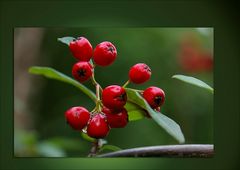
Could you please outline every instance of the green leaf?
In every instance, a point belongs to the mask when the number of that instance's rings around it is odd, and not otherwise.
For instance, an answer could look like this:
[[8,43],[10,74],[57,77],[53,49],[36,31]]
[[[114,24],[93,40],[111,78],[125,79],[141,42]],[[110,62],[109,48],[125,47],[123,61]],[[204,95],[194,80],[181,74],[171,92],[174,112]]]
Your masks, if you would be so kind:
[[95,94],[89,89],[75,80],[62,73],[61,73],[54,69],[47,67],[40,67],[34,66],[36,67],[30,67],[29,72],[33,74],[40,75],[44,76],[48,78],[58,80],[72,85],[78,88],[89,97],[95,102],[96,98]]
[[117,151],[122,150],[122,149],[114,145],[104,145],[100,148],[99,152],[101,152],[105,150]]
[[145,117],[146,113],[145,113],[146,111],[142,109],[142,108],[137,105],[133,103],[128,101],[124,107],[125,107],[128,112],[128,120],[130,121],[134,121],[139,120]]
[[174,121],[168,117],[159,112],[157,112],[150,107],[149,105],[143,98],[139,93],[132,89],[126,88],[125,90],[127,91],[128,101],[132,102],[136,104],[140,107],[148,111],[148,112],[155,122],[159,125],[165,130],[180,143],[184,143],[185,141],[184,136],[179,125]]
[[212,93],[214,93],[214,89],[204,82],[200,80],[193,77],[182,75],[175,75],[171,77],[174,78],[190,84],[203,88],[207,90]]
[[138,106],[139,105],[133,103],[129,101],[128,100],[124,107],[126,109],[127,109],[128,112],[136,110],[142,109],[142,108]]
[[143,109],[137,109],[139,110],[135,110],[128,112],[128,120],[130,121],[134,121],[139,120],[144,118],[146,113],[145,112]]
[[84,140],[91,142],[96,142],[96,139],[94,138],[92,138],[85,133],[81,132],[81,135]]
[[72,37],[61,37],[63,38],[58,38],[57,40],[65,44],[69,45],[71,41],[72,41],[76,38]]

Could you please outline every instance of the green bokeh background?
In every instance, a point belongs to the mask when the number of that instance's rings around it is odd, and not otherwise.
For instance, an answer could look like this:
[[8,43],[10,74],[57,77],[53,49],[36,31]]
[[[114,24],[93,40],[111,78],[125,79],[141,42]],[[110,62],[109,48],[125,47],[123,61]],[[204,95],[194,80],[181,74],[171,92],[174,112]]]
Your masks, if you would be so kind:
[[[236,162],[239,160],[238,146],[239,140],[239,95],[239,80],[238,76],[239,70],[238,62],[236,56],[239,56],[239,50],[237,50],[237,39],[235,35],[237,28],[234,21],[236,21],[237,15],[236,9],[231,6],[198,1],[196,2],[159,2],[155,1],[145,2],[119,2],[105,1],[101,3],[96,1],[82,2],[83,3],[62,1],[57,4],[44,2],[26,2],[1,2],[1,12],[0,16],[1,26],[1,94],[1,140],[1,169],[8,169],[105,169],[122,168],[135,169],[196,169],[195,166],[199,169],[236,169],[240,164]],[[13,27],[22,27],[25,26],[64,27],[137,27],[185,26],[210,26],[214,27],[215,32],[215,65],[214,86],[215,90],[214,107],[214,131],[215,157],[211,159],[175,159],[153,158],[149,159],[131,158],[92,159],[82,158],[14,158],[13,143],[13,34]],[[175,92],[167,89],[177,85],[190,91],[190,86],[185,85],[171,79],[167,74],[175,73],[173,69],[165,74],[161,75],[161,69],[154,61],[152,67],[156,73],[156,77],[148,83],[154,84],[154,80],[162,87],[174,96]],[[155,144],[176,143],[170,138],[158,127],[146,121],[132,123],[132,126],[151,124],[151,128],[155,128],[160,135],[154,134]],[[54,87],[63,89],[67,88],[69,91],[60,91],[67,94],[58,94],[58,98],[68,95],[72,98],[74,93],[77,97],[82,95],[77,90],[67,85],[52,81],[47,80],[47,85]],[[182,112],[176,115],[167,102],[164,111],[181,125],[184,131],[192,130],[183,126],[187,125],[179,116],[187,117],[192,115]],[[213,141],[212,136],[204,136],[208,133],[201,133],[200,137],[185,133],[191,137],[189,143],[197,142],[206,143]],[[47,42],[53,46],[53,45],[66,54],[67,50],[64,46],[56,43],[56,39],[61,33],[56,32],[48,37],[53,43]],[[132,60],[132,64],[139,61],[136,55],[130,55],[129,57],[123,56],[123,58]],[[95,44],[106,38],[103,34],[99,41],[95,38],[91,39],[91,35],[86,35],[92,42],[96,41]],[[76,135],[67,128],[61,127],[66,131],[58,131],[72,136]],[[115,65],[105,69],[115,70],[120,60],[120,56]],[[47,137],[40,125],[38,124],[39,133]],[[135,137],[131,141],[133,146],[140,145],[139,141],[134,141]],[[54,65],[57,70],[62,63],[62,66],[69,63],[65,62]],[[104,76],[104,72],[99,72],[99,81]],[[114,80],[122,83],[125,77]],[[198,89],[191,88],[194,93],[200,93]],[[68,73],[69,69],[63,68],[61,71]],[[174,97],[172,100],[168,99],[168,103],[178,99]],[[74,97],[71,101],[78,103]],[[123,135],[126,133],[118,131],[119,134]],[[69,59],[68,54],[63,56]],[[129,53],[134,52],[129,48]],[[49,54],[52,58],[56,55]],[[116,43],[124,43],[117,40]],[[146,53],[145,49],[139,49]],[[153,62],[146,59],[145,62]],[[211,84],[211,80],[205,79]],[[49,135],[55,132],[49,131]],[[128,61],[124,66],[128,64],[131,65]],[[224,100],[231,97],[231,100]],[[134,135],[141,135],[135,132]],[[147,143],[143,142],[141,146]],[[60,107],[67,106],[65,104]],[[40,139],[44,137],[40,135]]]

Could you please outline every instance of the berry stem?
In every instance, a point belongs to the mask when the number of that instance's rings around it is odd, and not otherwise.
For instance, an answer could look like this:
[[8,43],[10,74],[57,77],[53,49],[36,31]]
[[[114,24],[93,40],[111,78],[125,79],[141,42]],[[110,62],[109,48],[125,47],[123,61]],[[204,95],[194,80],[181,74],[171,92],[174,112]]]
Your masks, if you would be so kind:
[[103,91],[101,86],[100,85],[95,79],[95,76],[94,71],[93,69],[93,74],[91,78],[93,84],[96,88],[96,98],[97,98],[95,102],[96,103],[96,107],[93,109],[92,113],[97,112],[101,112],[102,108],[102,104],[100,95],[102,92]]
[[127,86],[130,82],[130,80],[127,80],[123,86],[122,85],[123,88],[127,87]]
[[96,86],[96,95],[97,99],[96,102],[96,106],[94,110],[94,112],[101,112],[102,108],[101,104],[102,106],[102,103],[100,99],[100,86],[98,83]]
[[98,84],[96,84],[96,94],[97,100],[100,100],[100,85]]
[[141,93],[143,93],[143,90],[134,89],[134,91]]
[[98,84],[95,79],[94,72],[93,73],[93,74],[91,78],[92,84],[95,86]]
[[100,91],[102,91],[102,88],[98,82],[96,81],[94,72],[93,70],[93,74],[91,78],[92,83],[94,86],[99,85]]

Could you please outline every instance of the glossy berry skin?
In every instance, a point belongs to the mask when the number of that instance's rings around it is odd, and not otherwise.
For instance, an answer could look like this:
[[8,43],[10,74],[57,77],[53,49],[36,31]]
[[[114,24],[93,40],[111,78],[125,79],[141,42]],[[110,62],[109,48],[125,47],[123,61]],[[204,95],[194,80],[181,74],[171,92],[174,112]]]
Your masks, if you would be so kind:
[[144,90],[143,95],[144,98],[148,103],[151,107],[155,109],[159,107],[164,103],[165,99],[165,95],[164,91],[160,88],[152,86]]
[[72,128],[76,130],[80,130],[84,128],[87,124],[90,118],[90,114],[88,110],[83,107],[77,106],[79,107],[73,107],[69,109],[65,112],[65,117],[67,121],[67,122]]
[[125,89],[120,86],[116,85],[112,85],[105,88],[102,93],[102,99],[103,105],[109,108],[110,109],[118,110],[122,108],[126,103],[127,99],[127,95]]
[[107,108],[105,106],[102,111],[102,112],[106,114],[107,118],[107,121],[110,127],[113,128],[121,128],[125,127],[128,123],[128,117],[127,110],[124,108],[120,110],[115,111]]
[[90,121],[87,127],[87,133],[89,136],[97,139],[106,137],[108,134],[110,129],[106,119],[106,116],[102,114],[99,113],[95,115]]
[[147,65],[143,63],[138,63],[131,67],[129,73],[129,77],[130,81],[136,84],[141,84],[145,82],[150,79],[151,75],[151,70],[148,65]]
[[97,45],[95,49],[94,50],[93,58],[95,63],[100,66],[107,66],[113,63],[117,56],[117,51],[114,45],[110,42],[104,41],[106,42],[103,42]]
[[75,58],[81,61],[89,61],[91,58],[93,53],[93,49],[92,46],[88,40],[84,37],[77,37],[79,38],[75,39],[71,42],[70,42],[69,46],[70,50]]
[[91,64],[88,62],[81,61],[75,64],[74,65],[72,69],[72,74],[75,79],[81,82],[83,82],[87,80],[91,77],[93,73],[92,69],[93,69]]

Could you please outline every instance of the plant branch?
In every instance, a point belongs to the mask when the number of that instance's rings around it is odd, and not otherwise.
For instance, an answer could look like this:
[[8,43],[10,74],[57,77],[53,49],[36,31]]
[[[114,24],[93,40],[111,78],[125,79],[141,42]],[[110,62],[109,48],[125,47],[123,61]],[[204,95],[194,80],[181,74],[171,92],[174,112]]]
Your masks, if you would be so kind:
[[97,140],[92,143],[92,147],[88,156],[89,157],[95,157],[99,149],[99,141]]
[[98,157],[201,157],[205,158],[212,157],[214,154],[214,149],[213,145],[207,144],[196,144],[192,145],[174,145],[156,146],[144,147],[128,149],[109,153],[100,155],[96,156]]

